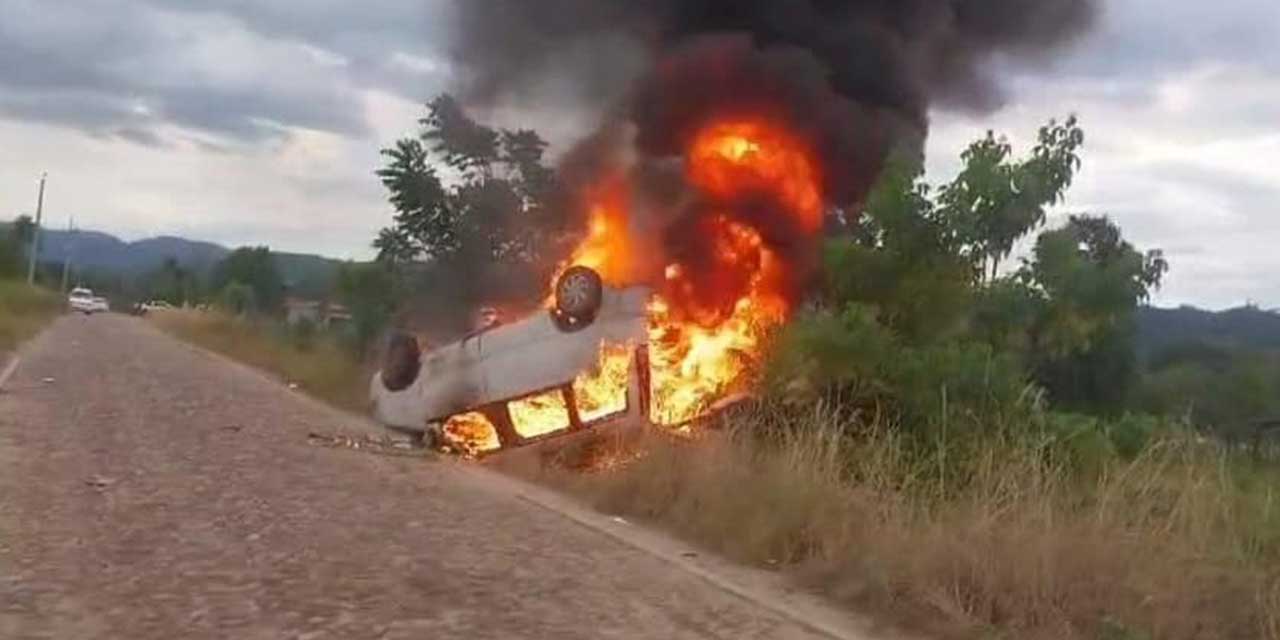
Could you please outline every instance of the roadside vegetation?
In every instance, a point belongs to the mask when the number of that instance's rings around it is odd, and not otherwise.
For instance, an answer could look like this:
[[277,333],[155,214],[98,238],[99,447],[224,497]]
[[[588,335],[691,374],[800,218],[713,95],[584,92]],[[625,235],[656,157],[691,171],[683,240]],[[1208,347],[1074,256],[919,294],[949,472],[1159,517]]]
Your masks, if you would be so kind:
[[1275,494],[1280,472],[1173,427],[1153,437],[1141,451],[1122,456],[1106,435],[1124,423],[1063,423],[1046,413],[982,436],[944,437],[925,450],[890,424],[871,423],[820,405],[793,412],[762,406],[722,418],[722,430],[691,442],[658,438],[615,450],[594,451],[592,465],[609,472],[582,474],[553,465],[515,471],[565,489],[605,512],[656,523],[741,562],[789,571],[808,586],[839,601],[944,638],[1276,638],[1280,632],[1280,515]]
[[0,355],[10,351],[23,341],[35,334],[63,309],[62,301],[54,292],[29,286],[21,279],[25,262],[25,248],[33,228],[29,219],[20,219],[14,223],[0,227]]
[[62,301],[56,293],[28,286],[24,281],[0,279],[0,355],[9,352],[25,340],[33,336],[64,308]]
[[155,325],[179,338],[278,376],[284,383],[297,385],[299,389],[321,400],[347,410],[362,411],[367,407],[369,377],[358,352],[336,334],[319,331],[313,324],[306,323],[290,326],[273,318],[234,314],[225,310],[215,309],[206,311],[184,310],[170,310],[153,313],[150,317]]
[[[654,522],[739,560],[788,570],[829,596],[947,636],[1019,638],[1280,638],[1280,521],[1273,493],[1279,475],[1265,441],[1246,448],[1226,438],[1222,414],[1188,408],[1195,377],[1177,384],[1136,357],[1136,316],[1169,268],[1161,252],[1134,247],[1105,214],[1079,212],[1049,223],[1049,210],[1063,200],[1080,165],[1085,134],[1073,118],[1044,126],[1023,158],[1005,138],[989,133],[964,151],[961,172],[947,184],[926,183],[917,159],[893,158],[862,210],[841,212],[823,251],[825,281],[806,309],[777,337],[754,406],[713,420],[720,426],[690,440],[661,438],[561,453],[533,469],[512,470],[569,490],[608,512]],[[494,191],[519,190],[521,171],[494,186],[497,169],[475,170],[475,179],[450,192],[424,161],[433,151],[461,169],[493,167],[505,135],[459,117],[446,99],[432,103],[422,133],[390,150],[383,176],[400,215],[379,238],[384,260],[403,263],[423,254],[450,260],[486,255],[496,264],[513,257],[487,253],[481,237],[440,223],[439,210],[484,211]],[[453,142],[485,130],[485,154]],[[1264,378],[1242,391],[1257,400],[1273,392]],[[1259,413],[1240,411],[1232,427],[1246,430]]]
[[[690,439],[650,435],[636,442],[584,446],[512,471],[571,492],[605,511],[655,523],[741,561],[786,571],[829,597],[948,638],[1253,638],[1280,640],[1280,454],[1265,425],[1280,421],[1280,356],[1270,348],[1190,341],[1139,352],[1137,316],[1169,268],[1160,251],[1136,248],[1104,213],[1053,216],[1080,166],[1085,135],[1074,118],[1044,126],[1022,157],[1006,139],[989,133],[963,152],[961,173],[942,185],[925,182],[918,159],[893,158],[861,210],[840,212],[822,251],[825,279],[802,311],[773,341],[755,401],[712,419]],[[376,240],[377,262],[344,267],[330,295],[350,308],[352,320],[337,332],[284,322],[282,285],[267,248],[237,250],[199,287],[216,311],[154,313],[154,322],[175,335],[279,375],[326,402],[362,410],[377,337],[392,323],[443,341],[464,330],[475,307],[493,301],[536,306],[547,280],[546,257],[564,255],[562,233],[579,213],[556,201],[555,174],[541,160],[545,144],[533,131],[498,131],[477,124],[445,95],[429,104],[422,131],[384,151],[387,164],[379,173],[398,215]],[[450,184],[431,167],[441,158],[462,181]]]

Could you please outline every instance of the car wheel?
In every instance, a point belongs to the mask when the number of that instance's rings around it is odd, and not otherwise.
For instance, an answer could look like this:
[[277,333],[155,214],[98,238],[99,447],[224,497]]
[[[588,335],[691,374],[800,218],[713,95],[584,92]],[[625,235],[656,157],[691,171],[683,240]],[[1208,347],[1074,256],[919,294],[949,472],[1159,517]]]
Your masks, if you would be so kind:
[[381,372],[381,379],[384,386],[388,391],[401,391],[407,388],[415,382],[420,368],[420,349],[415,337],[405,332],[396,331],[389,337],[384,355]]
[[565,271],[557,281],[555,288],[555,311],[560,320],[569,324],[579,326],[588,324],[594,319],[600,308],[603,296],[603,283],[598,273],[588,267],[574,266]]

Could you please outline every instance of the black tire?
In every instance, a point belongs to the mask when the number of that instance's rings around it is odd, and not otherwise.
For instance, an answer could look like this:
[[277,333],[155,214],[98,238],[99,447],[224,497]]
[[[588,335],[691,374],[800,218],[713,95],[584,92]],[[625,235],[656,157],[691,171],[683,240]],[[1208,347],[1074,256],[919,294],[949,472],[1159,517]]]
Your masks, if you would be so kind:
[[416,338],[408,333],[397,331],[389,336],[383,360],[381,372],[381,379],[385,388],[390,391],[402,391],[414,383],[419,373],[420,365],[420,350]]
[[598,273],[588,267],[574,266],[565,271],[557,281],[555,288],[555,310],[560,319],[574,325],[586,325],[594,319],[600,308],[603,296],[603,282]]

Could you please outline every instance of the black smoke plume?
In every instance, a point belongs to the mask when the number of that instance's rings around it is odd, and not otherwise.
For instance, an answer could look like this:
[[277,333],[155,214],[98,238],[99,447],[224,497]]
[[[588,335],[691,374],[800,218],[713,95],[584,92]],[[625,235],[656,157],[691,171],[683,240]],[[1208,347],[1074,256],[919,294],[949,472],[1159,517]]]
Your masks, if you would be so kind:
[[[536,110],[547,106],[537,101],[520,105],[521,98],[536,95],[541,84],[573,88],[564,99],[598,104],[606,114],[604,136],[583,131],[587,143],[567,154],[566,177],[571,183],[608,164],[609,144],[621,122],[634,127],[634,148],[643,164],[678,156],[694,134],[712,118],[737,115],[776,118],[804,137],[819,158],[828,206],[851,207],[862,201],[892,149],[918,154],[927,130],[929,108],[935,104],[972,109],[990,109],[1002,101],[993,64],[1005,59],[1016,62],[1046,57],[1089,26],[1097,9],[1093,0],[457,0],[452,55],[460,74],[463,98],[475,105],[505,103]],[[786,228],[770,229],[766,220],[751,219],[773,249],[798,260],[814,243]],[[675,233],[681,242],[671,250],[695,256],[705,248],[690,245],[689,234]],[[698,229],[699,221],[673,220],[671,228]],[[708,209],[705,203],[693,203],[685,215]]]

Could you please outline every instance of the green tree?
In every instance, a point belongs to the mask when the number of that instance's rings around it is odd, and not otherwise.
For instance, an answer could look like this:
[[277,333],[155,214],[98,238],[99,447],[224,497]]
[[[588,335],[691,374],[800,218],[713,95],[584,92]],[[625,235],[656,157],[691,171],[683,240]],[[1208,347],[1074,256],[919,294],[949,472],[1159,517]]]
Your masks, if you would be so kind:
[[830,305],[839,308],[853,302],[874,307],[880,321],[912,342],[933,341],[952,336],[963,326],[972,293],[971,270],[948,219],[934,201],[932,188],[921,179],[922,172],[918,164],[902,159],[891,161],[867,200],[863,214],[852,237],[836,237],[827,243],[825,261]]
[[252,290],[253,310],[271,312],[279,308],[284,296],[284,285],[269,247],[243,247],[235,250],[229,254],[214,267],[211,278],[212,289],[216,291],[225,291],[230,284],[237,283],[248,287]]
[[1043,224],[1048,206],[1060,201],[1080,165],[1078,151],[1085,137],[1074,116],[1061,123],[1052,120],[1039,131],[1037,144],[1026,159],[1014,160],[1012,145],[991,133],[970,145],[962,155],[963,168],[953,181],[935,189],[924,181],[920,160],[902,156],[891,158],[869,196],[852,234],[828,242],[826,262],[830,292],[837,307],[854,301],[876,307],[881,322],[914,342],[945,340],[962,334],[974,312],[993,313],[991,305],[977,310],[987,299],[986,288],[997,283],[1001,261],[1009,256],[1016,242]]
[[0,277],[18,277],[23,273],[26,265],[25,261],[30,241],[34,231],[34,223],[29,216],[21,215],[9,224],[0,226]]
[[1039,299],[1040,311],[1031,332],[1037,380],[1047,389],[1056,405],[1070,409],[1110,414],[1123,409],[1138,374],[1133,344],[1134,313],[1159,285],[1169,266],[1160,251],[1140,252],[1122,238],[1120,229],[1105,216],[1071,216],[1064,227],[1043,233],[1037,241],[1032,258],[1027,261],[1018,277]]
[[231,281],[221,288],[219,303],[227,310],[238,315],[253,313],[257,308],[254,288],[246,284],[236,281]]
[[359,264],[351,263],[342,266],[338,272],[336,290],[338,298],[351,312],[355,340],[358,348],[364,350],[388,324],[396,308],[397,294],[394,276],[389,265],[378,263]]
[[175,257],[170,256],[165,258],[159,267],[142,277],[143,290],[147,299],[163,300],[175,305],[181,306],[195,300],[199,294],[199,287],[198,276],[193,271],[182,266]]
[[998,278],[1000,263],[1010,255],[1016,242],[1041,226],[1045,220],[1047,207],[1059,202],[1069,187],[1081,163],[1077,152],[1084,141],[1084,134],[1073,115],[1061,124],[1052,120],[1038,132],[1038,141],[1029,158],[1019,161],[1011,160],[1012,146],[1003,138],[997,138],[992,131],[962,152],[964,167],[954,180],[940,189],[938,203],[964,253],[971,261],[980,280],[989,282]]
[[[382,231],[374,242],[381,259],[401,262],[427,258],[459,261],[472,265],[506,261],[527,263],[533,259],[544,226],[551,214],[545,203],[554,185],[554,172],[542,162],[548,144],[533,130],[495,130],[473,121],[452,97],[446,94],[429,102],[417,136],[400,140],[382,152],[388,163],[376,173],[387,189],[396,214],[392,226]],[[446,181],[431,161],[439,160],[452,172]]]
[[[1000,357],[1013,356],[1059,407],[1093,413],[1114,413],[1123,408],[1136,377],[1133,316],[1168,267],[1159,251],[1143,254],[1124,241],[1118,228],[1103,216],[1073,216],[1063,228],[1042,232],[1021,269],[1009,275],[999,269],[1020,241],[1045,224],[1047,208],[1061,201],[1080,166],[1079,151],[1085,137],[1074,117],[1060,123],[1052,121],[1040,129],[1037,143],[1026,159],[1014,159],[1012,145],[992,132],[972,143],[962,155],[963,167],[954,180],[936,189],[924,181],[918,160],[892,158],[864,205],[863,214],[849,234],[829,240],[826,249],[826,308],[838,312],[854,305],[866,308],[906,348],[921,353],[948,353],[949,344],[976,354],[984,344]],[[831,324],[824,330],[838,335],[843,329]],[[906,362],[902,353],[890,360]],[[893,384],[907,385],[907,377]]]
[[547,205],[556,187],[555,173],[543,162],[547,144],[535,131],[494,129],[473,121],[454,98],[446,94],[431,100],[416,136],[401,139],[382,151],[386,164],[376,172],[388,192],[395,214],[392,225],[380,231],[374,243],[380,261],[402,266],[417,263],[429,263],[429,268],[397,268],[394,272],[428,279],[421,287],[440,297],[442,304],[467,310],[487,296],[501,296],[507,300],[536,294],[551,265],[538,259],[552,254],[544,249],[565,234],[563,208]]

